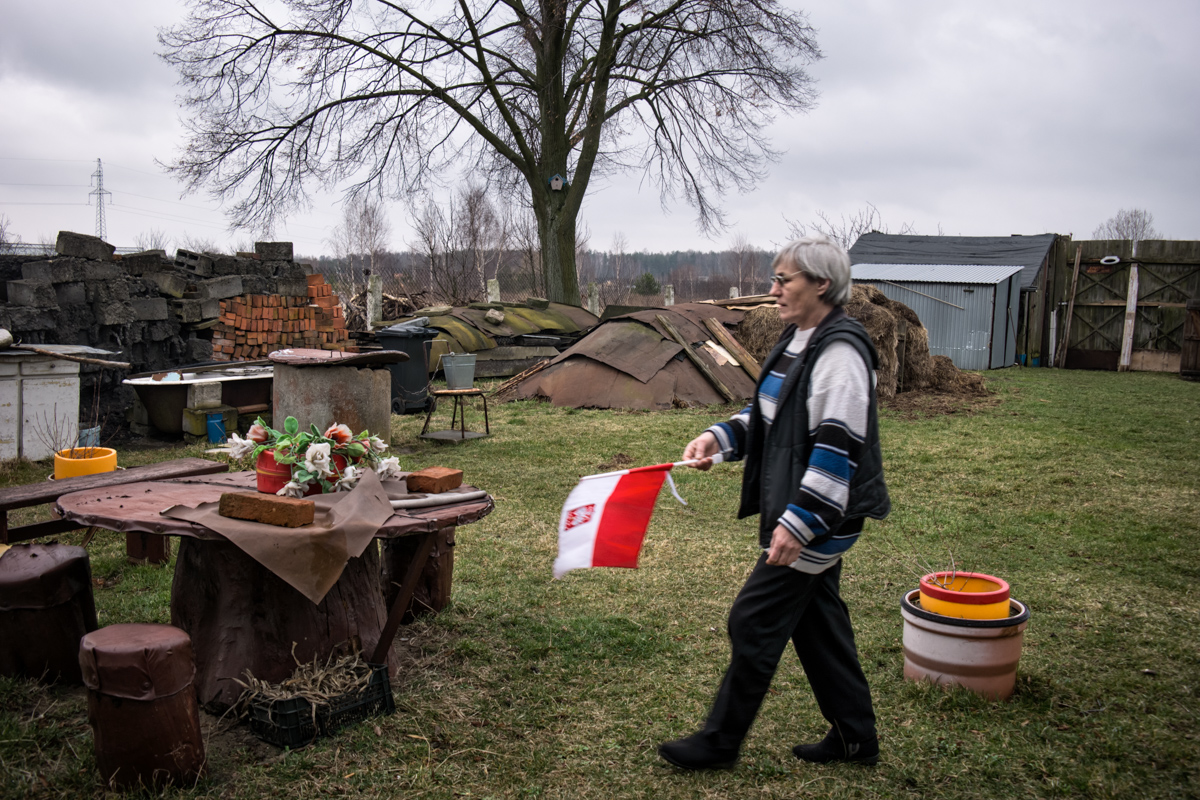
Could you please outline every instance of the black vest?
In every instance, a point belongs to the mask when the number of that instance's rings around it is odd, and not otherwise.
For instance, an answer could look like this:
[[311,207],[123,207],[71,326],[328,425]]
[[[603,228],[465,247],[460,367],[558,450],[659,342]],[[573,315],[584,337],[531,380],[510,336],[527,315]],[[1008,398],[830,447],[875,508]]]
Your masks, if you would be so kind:
[[[793,362],[782,384],[774,422],[767,437],[756,394],[751,407],[739,519],[760,513],[760,546],[768,547],[779,518],[796,495],[807,466],[814,442],[807,425],[807,402],[812,371],[822,352],[833,341],[847,341],[855,347],[871,371],[878,369],[878,356],[868,334],[860,323],[837,307],[820,322],[804,352]],[[850,482],[848,505],[841,528],[860,530],[862,518],[884,519],[890,511],[890,501],[884,479],[878,427],[876,390],[871,386],[865,446]],[[791,341],[796,326],[790,324],[762,365],[760,383]],[[815,541],[825,541],[835,531]]]

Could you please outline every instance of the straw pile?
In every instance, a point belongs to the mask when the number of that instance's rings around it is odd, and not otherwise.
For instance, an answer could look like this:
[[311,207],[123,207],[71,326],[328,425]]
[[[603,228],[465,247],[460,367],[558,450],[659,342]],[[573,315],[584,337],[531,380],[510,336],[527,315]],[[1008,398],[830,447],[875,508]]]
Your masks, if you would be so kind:
[[747,312],[735,331],[735,337],[758,362],[762,362],[777,342],[785,326],[780,319],[777,307],[773,304],[760,306]]
[[877,393],[880,399],[890,399],[896,396],[899,368],[899,359],[897,354],[898,332],[898,317],[887,305],[891,302],[872,285],[856,285],[852,288],[851,301],[844,306],[846,313],[863,324],[876,348],[879,358],[879,367],[877,371]]
[[257,702],[267,703],[300,697],[308,701],[312,707],[313,719],[315,723],[318,707],[329,705],[331,700],[346,695],[357,695],[366,689],[370,682],[372,671],[370,665],[357,653],[334,657],[332,654],[323,665],[316,661],[306,664],[299,664],[292,676],[278,684],[272,684],[254,677],[248,669],[245,673],[245,681],[234,679],[244,690],[235,707],[240,715],[246,715],[251,704]]
[[961,372],[953,363],[949,357],[942,355],[936,355],[929,359],[931,364],[930,375],[930,391],[959,395],[986,396],[991,393],[986,389],[982,376],[974,373]]

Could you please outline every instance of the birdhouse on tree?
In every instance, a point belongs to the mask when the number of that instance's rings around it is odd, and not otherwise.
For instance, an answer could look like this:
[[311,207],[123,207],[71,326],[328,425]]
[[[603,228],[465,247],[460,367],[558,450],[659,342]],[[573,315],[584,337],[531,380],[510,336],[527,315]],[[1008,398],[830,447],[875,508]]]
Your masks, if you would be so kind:
[[566,185],[565,179],[560,174],[556,174],[549,179],[549,184],[552,191],[562,191]]

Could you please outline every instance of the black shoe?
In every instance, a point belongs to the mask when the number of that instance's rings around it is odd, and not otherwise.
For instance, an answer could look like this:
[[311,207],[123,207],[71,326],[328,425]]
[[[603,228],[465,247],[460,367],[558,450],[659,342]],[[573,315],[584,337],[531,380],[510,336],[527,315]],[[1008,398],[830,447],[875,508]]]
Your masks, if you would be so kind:
[[729,769],[735,765],[738,757],[738,751],[715,748],[706,741],[706,733],[700,732],[678,740],[659,744],[658,754],[667,762],[677,767],[690,770]]
[[846,762],[859,763],[865,765],[875,765],[879,759],[878,739],[874,737],[863,742],[851,743],[844,742],[836,730],[832,729],[820,743],[799,745],[793,748],[794,755],[801,760],[816,763]]

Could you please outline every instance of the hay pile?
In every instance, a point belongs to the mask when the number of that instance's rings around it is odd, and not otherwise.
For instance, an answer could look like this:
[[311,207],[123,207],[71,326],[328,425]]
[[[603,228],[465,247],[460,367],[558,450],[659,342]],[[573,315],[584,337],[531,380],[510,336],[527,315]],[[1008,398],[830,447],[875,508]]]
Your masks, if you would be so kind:
[[[873,285],[861,284],[852,287],[851,301],[844,307],[847,313],[862,323],[873,341],[880,358],[877,389],[879,397],[884,400],[894,399],[898,393],[929,392],[974,396],[988,396],[982,376],[960,371],[947,356],[929,356],[928,333],[915,312],[902,302],[889,299]],[[768,304],[748,311],[735,332],[736,338],[760,363],[775,345],[785,326],[780,320],[777,307]],[[899,351],[899,331],[901,320],[907,323],[903,351]]]

